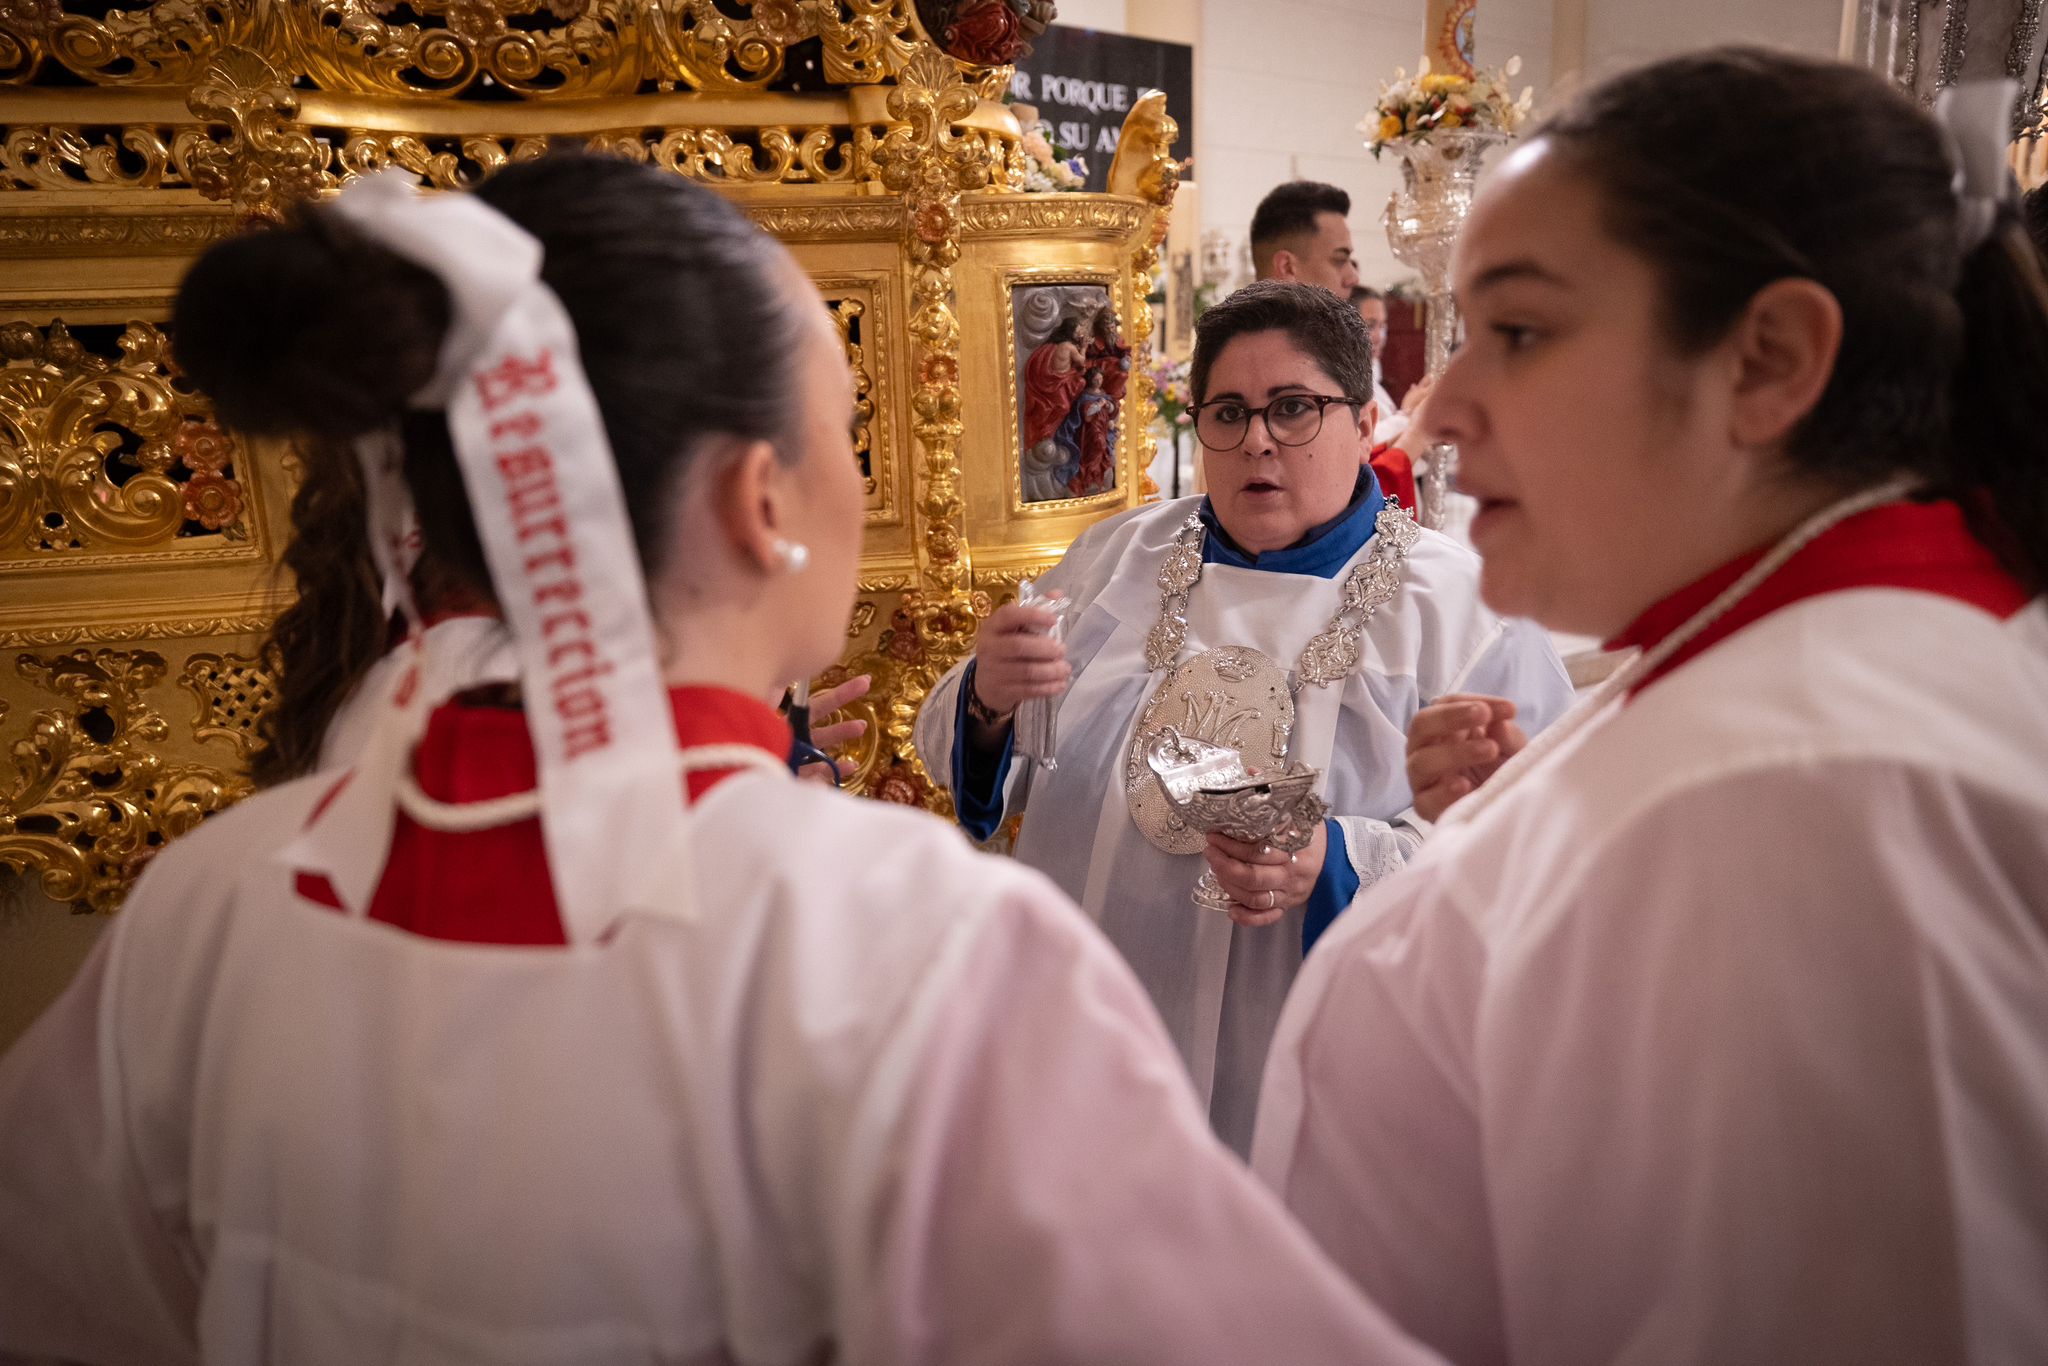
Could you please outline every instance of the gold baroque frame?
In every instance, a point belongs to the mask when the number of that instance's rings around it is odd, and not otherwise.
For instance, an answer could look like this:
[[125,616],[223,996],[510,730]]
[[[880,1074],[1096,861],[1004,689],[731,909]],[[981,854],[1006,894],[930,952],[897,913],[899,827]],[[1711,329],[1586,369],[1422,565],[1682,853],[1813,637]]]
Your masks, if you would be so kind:
[[[1151,401],[1141,362],[1151,322],[1144,294],[1177,173],[1161,96],[1132,111],[1107,195],[1022,196],[1015,121],[996,103],[1009,71],[968,68],[925,42],[908,0],[759,0],[740,23],[697,0],[593,0],[584,16],[606,25],[579,81],[500,102],[467,98],[487,76],[513,90],[538,78],[503,65],[528,50],[501,33],[385,24],[368,0],[304,0],[302,7],[351,25],[363,47],[350,56],[267,0],[160,0],[133,10],[59,17],[37,30],[32,7],[0,7],[0,322],[160,325],[185,261],[210,242],[379,165],[399,165],[432,186],[464,185],[565,139],[714,183],[794,250],[826,292],[851,289],[862,305],[878,488],[844,666],[876,673],[861,782],[871,794],[947,809],[909,745],[910,720],[932,681],[971,647],[975,622],[1021,578],[1041,572],[1088,521],[1135,500],[1148,442],[1136,417]],[[247,546],[148,546],[0,576],[30,590],[1,605],[0,687],[0,746],[12,741],[12,768],[0,763],[0,863],[36,873],[50,895],[107,910],[161,842],[247,790],[239,772],[266,681],[252,661],[289,587],[272,568],[294,479],[287,450],[250,449]],[[962,258],[1006,242],[1087,265],[1087,280],[1109,285],[1134,356],[1118,494],[1028,520],[978,511],[970,496],[987,463],[1015,443],[1012,341],[963,334],[957,307],[976,290]],[[756,39],[781,53],[815,36],[836,89],[810,94],[767,91],[769,64],[736,71],[725,64]],[[446,54],[440,86],[424,89],[386,59],[427,42]],[[568,20],[528,45],[557,55],[576,50]],[[54,61],[87,84],[37,84],[36,66]],[[472,0],[506,15],[538,0]],[[46,826],[104,833],[81,847]],[[612,42],[634,24],[655,47]],[[453,8],[432,0],[415,7],[437,21]]]
[[1103,288],[1123,330],[1127,302],[1118,297],[1123,280],[1111,272],[1050,267],[1025,267],[1007,270],[993,282],[1001,300],[998,311],[1005,323],[1002,333],[1004,362],[1011,381],[1003,391],[1008,457],[1008,511],[1015,518],[1038,518],[1127,506],[1137,473],[1130,466],[1135,440],[1132,434],[1133,409],[1129,387],[1118,409],[1119,438],[1115,484],[1105,492],[1081,497],[1028,502],[1023,499],[1021,418],[1023,400],[1018,388],[1018,358],[1016,339],[1016,288],[1044,285],[1095,285]]

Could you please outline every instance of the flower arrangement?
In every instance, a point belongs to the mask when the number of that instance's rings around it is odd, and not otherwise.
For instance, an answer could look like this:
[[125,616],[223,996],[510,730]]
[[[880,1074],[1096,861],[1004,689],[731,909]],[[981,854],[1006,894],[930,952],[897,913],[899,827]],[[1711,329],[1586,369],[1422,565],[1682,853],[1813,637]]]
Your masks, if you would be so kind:
[[1170,426],[1187,426],[1192,420],[1189,410],[1192,402],[1187,362],[1155,355],[1146,370],[1153,383],[1161,419]]
[[1022,129],[1023,176],[1022,189],[1036,193],[1072,192],[1084,190],[1089,171],[1085,158],[1053,143],[1051,123],[1039,118],[1035,106],[1015,103],[1012,107]]
[[1480,71],[1471,76],[1431,72],[1427,56],[1423,57],[1413,78],[1399,68],[1392,83],[1382,86],[1381,96],[1373,115],[1359,125],[1376,157],[1392,143],[1427,141],[1432,133],[1459,129],[1510,134],[1518,129],[1533,103],[1533,88],[1525,88],[1517,98],[1508,84],[1521,70],[1521,58],[1513,57],[1497,72]]

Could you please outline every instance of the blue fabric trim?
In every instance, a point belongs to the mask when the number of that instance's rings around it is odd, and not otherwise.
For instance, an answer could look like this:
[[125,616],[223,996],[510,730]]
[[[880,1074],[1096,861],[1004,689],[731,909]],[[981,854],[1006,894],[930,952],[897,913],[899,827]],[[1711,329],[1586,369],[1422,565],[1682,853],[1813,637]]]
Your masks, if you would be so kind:
[[1208,532],[1204,540],[1203,562],[1334,579],[1374,534],[1377,517],[1387,501],[1374,474],[1368,467],[1362,467],[1349,504],[1336,518],[1310,529],[1299,541],[1285,548],[1257,554],[1244,551],[1232,541],[1215,516],[1210,498],[1205,496],[1197,511]]
[[955,738],[951,759],[952,788],[959,825],[978,842],[990,839],[1002,822],[1004,805],[1002,796],[1011,765],[1014,748],[1014,727],[1005,738],[1003,748],[992,769],[987,755],[971,753],[967,741],[970,719],[966,704],[974,682],[976,663],[971,660],[963,674],[956,703]]
[[1305,906],[1302,934],[1304,956],[1308,953],[1316,941],[1349,906],[1359,890],[1360,880],[1350,860],[1347,843],[1341,827],[1334,819],[1326,820],[1326,853],[1318,879]]

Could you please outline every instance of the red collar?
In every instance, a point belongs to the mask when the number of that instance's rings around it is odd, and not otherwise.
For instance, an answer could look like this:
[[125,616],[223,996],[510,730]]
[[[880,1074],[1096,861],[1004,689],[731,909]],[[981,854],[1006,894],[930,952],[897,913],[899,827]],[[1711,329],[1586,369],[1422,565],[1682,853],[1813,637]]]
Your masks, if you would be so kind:
[[[479,801],[534,789],[539,778],[524,713],[513,708],[470,705],[457,700],[435,710],[413,760],[420,789],[438,800],[456,803]],[[759,747],[780,761],[787,761],[794,741],[788,724],[775,709],[755,698],[721,687],[687,686],[669,690],[677,740],[682,747],[737,743]],[[732,770],[692,772],[689,791],[694,800]]]
[[[1801,600],[1847,589],[1879,587],[1927,592],[1968,604],[2003,619],[2025,607],[2031,596],[1969,530],[1959,505],[1945,502],[1888,504],[1849,518],[1814,539],[1747,596],[1634,686],[1639,690],[1773,611]],[[1758,549],[1733,560],[1649,607],[1606,648],[1653,648],[1755,565],[1767,551]]]

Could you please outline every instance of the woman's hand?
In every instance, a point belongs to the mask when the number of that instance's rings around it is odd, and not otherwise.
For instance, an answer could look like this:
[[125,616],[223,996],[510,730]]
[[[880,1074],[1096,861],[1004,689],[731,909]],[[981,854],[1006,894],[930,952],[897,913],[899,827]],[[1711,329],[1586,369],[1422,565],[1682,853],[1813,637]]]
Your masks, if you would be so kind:
[[[828,719],[869,692],[872,680],[870,675],[859,675],[811,697],[809,708],[811,742],[821,751],[829,751],[856,739],[866,732],[867,722],[857,717],[830,723]],[[854,775],[857,765],[850,759],[835,759],[830,767],[817,763],[805,764],[796,775],[806,780],[830,783],[843,781]]]
[[1021,606],[1013,602],[995,611],[979,628],[975,649],[974,691],[981,704],[1006,718],[1025,699],[1059,695],[1066,687],[1072,675],[1062,642],[1049,635],[1057,620],[1056,614],[1040,609]]
[[1507,699],[1478,695],[1451,694],[1438,699],[1416,713],[1408,734],[1406,768],[1416,813],[1429,822],[1437,820],[1448,807],[1483,784],[1505,761],[1526,746],[1527,737],[1514,719],[1516,705]]
[[1243,843],[1216,832],[1208,833],[1205,857],[1218,882],[1234,902],[1229,914],[1234,923],[1252,928],[1267,926],[1309,899],[1322,869],[1327,849],[1327,826],[1318,821],[1309,845],[1294,854],[1259,844]]

